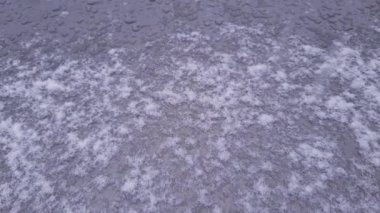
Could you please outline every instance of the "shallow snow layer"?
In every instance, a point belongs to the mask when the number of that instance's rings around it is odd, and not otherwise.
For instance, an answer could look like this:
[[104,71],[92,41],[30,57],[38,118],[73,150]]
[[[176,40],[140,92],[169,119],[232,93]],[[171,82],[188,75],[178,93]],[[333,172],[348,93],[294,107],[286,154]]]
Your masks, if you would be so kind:
[[[176,34],[149,44],[142,50],[112,49],[104,62],[89,58],[74,59],[60,53],[44,55],[30,43],[24,48],[32,50],[35,61],[12,60],[0,62],[0,145],[1,151],[0,210],[14,212],[29,209],[35,211],[50,211],[61,208],[66,212],[80,212],[117,209],[151,212],[175,210],[181,212],[208,209],[216,212],[237,210],[249,212],[275,210],[299,210],[307,206],[318,212],[357,211],[375,212],[379,210],[380,124],[380,49],[365,50],[346,44],[344,39],[336,42],[327,50],[290,38],[282,42],[271,39],[264,27],[250,28],[225,24],[218,33],[218,38],[211,38],[198,32]],[[53,60],[58,66],[50,66]]]

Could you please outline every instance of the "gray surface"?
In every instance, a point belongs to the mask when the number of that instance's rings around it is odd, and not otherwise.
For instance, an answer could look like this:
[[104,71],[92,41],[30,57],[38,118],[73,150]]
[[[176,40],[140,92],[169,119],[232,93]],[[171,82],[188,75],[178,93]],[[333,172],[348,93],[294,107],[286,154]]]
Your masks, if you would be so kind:
[[0,212],[380,212],[380,2],[374,0],[352,1],[275,0],[237,1],[195,0],[179,1],[143,0],[139,1],[93,0],[86,1],[0,0]]

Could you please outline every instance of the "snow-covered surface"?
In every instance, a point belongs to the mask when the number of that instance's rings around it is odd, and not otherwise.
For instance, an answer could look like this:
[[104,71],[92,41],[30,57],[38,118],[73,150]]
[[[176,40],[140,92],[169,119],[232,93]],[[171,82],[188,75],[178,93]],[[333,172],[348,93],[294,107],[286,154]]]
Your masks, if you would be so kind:
[[[65,54],[58,49],[45,53],[39,48],[45,38],[37,36],[26,42],[22,49],[32,55],[32,60],[19,60],[16,56],[0,62],[0,212],[309,212],[380,212],[380,44],[373,44],[372,49],[350,43],[350,35],[343,35],[327,48],[319,47],[296,36],[277,38],[272,36],[270,27],[260,24],[249,27],[223,22],[211,36],[201,31],[174,32],[147,43],[139,49],[121,47],[111,49],[102,60],[88,56],[76,57]],[[372,30],[379,37],[379,30]]]

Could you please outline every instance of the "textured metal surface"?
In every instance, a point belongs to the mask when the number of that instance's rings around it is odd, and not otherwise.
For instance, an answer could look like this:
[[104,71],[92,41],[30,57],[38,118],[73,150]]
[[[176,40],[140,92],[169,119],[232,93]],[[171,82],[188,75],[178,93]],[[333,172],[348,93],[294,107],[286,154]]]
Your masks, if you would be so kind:
[[0,212],[380,212],[380,0],[320,0],[244,0],[181,0],[177,1],[151,0],[89,0],[85,1],[21,0],[0,0]]

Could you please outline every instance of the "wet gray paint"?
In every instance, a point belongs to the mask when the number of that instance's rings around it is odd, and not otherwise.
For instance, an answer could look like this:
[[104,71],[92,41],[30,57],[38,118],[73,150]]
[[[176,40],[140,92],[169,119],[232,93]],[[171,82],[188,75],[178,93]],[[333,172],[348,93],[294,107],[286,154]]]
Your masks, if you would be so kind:
[[131,1],[113,0],[62,1],[42,0],[0,0],[0,192],[0,212],[380,212],[380,192],[380,94],[379,78],[380,34],[380,2],[376,0],[307,1],[251,0],[188,0],[174,1],[152,0]]

